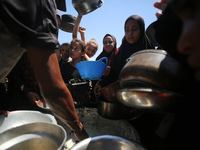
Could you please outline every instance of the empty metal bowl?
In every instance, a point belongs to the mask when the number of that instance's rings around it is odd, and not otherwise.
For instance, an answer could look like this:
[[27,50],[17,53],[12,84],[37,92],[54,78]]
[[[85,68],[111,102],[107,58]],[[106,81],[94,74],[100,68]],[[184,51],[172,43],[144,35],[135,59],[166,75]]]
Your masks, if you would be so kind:
[[139,109],[151,111],[175,111],[177,106],[184,100],[184,96],[178,93],[177,93],[170,91],[158,89],[146,88],[135,88],[131,89],[122,89],[118,90],[117,95],[118,101],[127,106],[137,109]]
[[8,130],[0,134],[0,149],[5,149],[14,150],[18,149],[23,150],[27,149],[32,150],[44,149],[53,150],[59,150],[63,149],[65,141],[66,141],[66,131],[60,125],[56,125],[51,123],[45,123],[39,122],[41,123],[35,123],[25,124]]
[[18,110],[20,111],[11,111],[9,114],[5,115],[0,115],[0,133],[1,133],[9,129],[26,124],[30,123],[39,122],[46,122],[54,124],[57,124],[57,122],[53,115],[45,114],[38,111]]
[[142,146],[132,141],[128,140],[127,139],[116,136],[106,135],[102,135],[104,136],[97,136],[92,138],[88,138],[78,143],[70,149],[73,150],[146,150]]
[[60,29],[66,32],[72,33],[73,32],[73,28],[76,21],[76,17],[72,15],[68,14],[64,14],[63,16],[62,14],[61,26],[60,24]]
[[83,15],[85,15],[93,11],[102,6],[103,2],[103,0],[72,0],[72,2],[73,6],[78,13],[78,14]]

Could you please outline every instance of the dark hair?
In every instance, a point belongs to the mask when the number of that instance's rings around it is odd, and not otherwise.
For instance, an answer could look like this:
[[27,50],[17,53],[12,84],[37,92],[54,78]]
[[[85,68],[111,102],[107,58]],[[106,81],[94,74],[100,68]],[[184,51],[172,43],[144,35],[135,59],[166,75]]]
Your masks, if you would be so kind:
[[70,46],[70,44],[68,43],[64,43],[60,45],[60,47],[64,45],[65,46]]
[[68,43],[64,43],[60,45],[59,46],[59,50],[61,53],[61,47],[64,46],[70,46],[70,44]]
[[84,42],[83,41],[76,38],[75,38],[71,41],[70,46],[70,48],[72,44],[78,42],[79,43],[81,47],[81,51],[84,52],[85,52],[86,48],[86,46]]

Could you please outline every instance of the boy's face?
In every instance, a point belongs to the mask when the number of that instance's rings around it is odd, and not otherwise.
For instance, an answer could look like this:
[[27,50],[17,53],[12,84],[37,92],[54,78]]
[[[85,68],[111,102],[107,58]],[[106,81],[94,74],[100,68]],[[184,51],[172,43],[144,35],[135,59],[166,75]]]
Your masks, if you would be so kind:
[[70,52],[69,50],[70,54],[69,52],[71,58],[74,59],[81,59],[81,57],[86,53],[81,51],[81,45],[77,42],[73,42],[75,43],[72,43],[70,47]]

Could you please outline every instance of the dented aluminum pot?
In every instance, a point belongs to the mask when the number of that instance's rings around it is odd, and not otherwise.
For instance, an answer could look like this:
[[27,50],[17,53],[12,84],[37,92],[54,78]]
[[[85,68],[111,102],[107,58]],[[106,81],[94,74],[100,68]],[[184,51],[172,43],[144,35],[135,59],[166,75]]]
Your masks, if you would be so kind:
[[143,50],[133,54],[129,59],[129,60],[123,68],[120,74],[119,79],[119,83],[121,88],[125,88],[144,87],[149,87],[169,90],[172,91],[180,92],[183,90],[186,79],[187,74],[183,67],[181,66],[179,62],[170,56],[166,51],[162,50],[148,49],[150,50]]

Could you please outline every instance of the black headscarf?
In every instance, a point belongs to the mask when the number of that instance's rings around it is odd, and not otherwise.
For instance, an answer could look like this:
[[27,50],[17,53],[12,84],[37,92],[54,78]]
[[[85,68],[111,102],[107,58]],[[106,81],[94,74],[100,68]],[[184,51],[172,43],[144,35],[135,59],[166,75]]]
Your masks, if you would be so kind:
[[124,29],[125,29],[127,22],[132,19],[134,20],[138,23],[140,30],[140,37],[138,41],[136,43],[132,44],[128,43],[124,35],[124,38],[123,36],[121,47],[120,45],[119,51],[116,56],[116,61],[114,65],[115,66],[112,66],[114,70],[117,70],[117,74],[118,76],[123,67],[126,63],[127,58],[129,58],[132,54],[141,50],[148,49],[155,49],[155,48],[147,36],[145,32],[145,25],[144,20],[141,16],[135,15],[131,15],[133,16],[128,17],[126,21],[125,22]]
[[109,34],[106,34],[103,39],[104,42],[104,39],[108,36],[109,36],[113,39],[114,45],[114,47],[112,51],[113,52],[107,53],[103,47],[103,50],[96,59],[97,60],[98,60],[103,57],[107,57],[109,61],[108,64],[110,66],[112,62],[113,60],[114,62],[114,58],[115,56],[118,52],[116,39],[113,35]]

